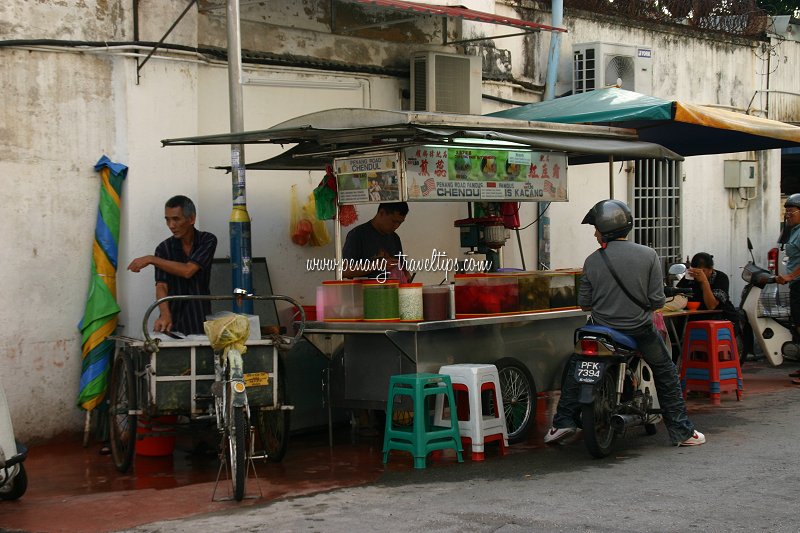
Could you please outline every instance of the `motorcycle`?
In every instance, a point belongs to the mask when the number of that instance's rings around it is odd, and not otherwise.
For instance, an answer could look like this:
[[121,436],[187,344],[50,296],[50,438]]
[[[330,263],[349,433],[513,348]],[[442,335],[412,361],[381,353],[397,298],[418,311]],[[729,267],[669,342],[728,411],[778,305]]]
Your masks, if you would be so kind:
[[745,315],[754,339],[769,362],[775,367],[783,363],[784,358],[800,360],[800,344],[793,339],[789,307],[788,292],[776,283],[776,277],[772,272],[756,265],[752,243],[748,237],[748,247],[752,259],[742,269],[742,278],[746,284],[742,293],[741,308]]
[[15,500],[23,496],[27,488],[27,475],[23,463],[27,456],[27,450],[22,444],[15,440],[6,398],[2,387],[0,384],[0,500]]
[[[629,428],[643,426],[647,435],[654,435],[657,431],[657,425],[661,420],[660,408],[651,367],[645,362],[633,338],[609,327],[590,324],[577,329],[575,333],[574,376],[580,387],[579,402],[581,406],[581,419],[585,444],[590,454],[597,459],[610,455],[617,438]],[[665,295],[673,296],[677,294],[691,294],[691,289],[665,287]],[[670,268],[670,274],[677,275],[677,269]]]

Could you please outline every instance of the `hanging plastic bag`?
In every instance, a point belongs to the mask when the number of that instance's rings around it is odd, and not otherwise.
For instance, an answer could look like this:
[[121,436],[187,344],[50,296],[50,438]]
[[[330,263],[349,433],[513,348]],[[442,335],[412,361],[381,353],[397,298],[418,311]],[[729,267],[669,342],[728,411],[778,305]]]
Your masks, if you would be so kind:
[[324,221],[318,219],[316,214],[317,210],[315,197],[315,193],[313,191],[309,196],[307,201],[303,208],[303,217],[311,222],[312,230],[310,236],[309,244],[312,246],[323,246],[329,243],[331,239]]
[[313,193],[316,206],[316,216],[319,221],[334,219],[336,215],[336,205],[337,187],[336,180],[334,176],[330,165],[326,165],[326,174],[318,186],[314,189]]
[[309,243],[313,229],[312,221],[305,216],[302,208],[297,198],[296,185],[292,185],[291,189],[290,208],[289,234],[291,241],[299,246],[304,246]]

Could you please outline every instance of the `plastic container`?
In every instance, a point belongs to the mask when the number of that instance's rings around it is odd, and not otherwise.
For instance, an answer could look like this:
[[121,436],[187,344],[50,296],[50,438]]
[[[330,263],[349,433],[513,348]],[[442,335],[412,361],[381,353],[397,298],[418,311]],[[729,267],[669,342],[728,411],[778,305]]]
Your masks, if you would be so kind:
[[418,322],[424,319],[423,283],[406,283],[399,285],[398,292],[399,316],[401,322]]
[[356,280],[332,280],[323,282],[322,287],[323,318],[327,322],[344,322],[361,321],[364,317],[363,287],[361,282]]
[[544,271],[530,271],[519,274],[518,279],[518,293],[520,310],[524,312],[547,310],[550,306],[550,294],[549,279]]
[[324,287],[319,285],[316,289],[316,295],[315,304],[316,302],[315,311],[315,316],[316,320],[320,321],[324,321]]
[[[169,456],[173,454],[176,442],[176,431],[174,427],[160,425],[162,424],[173,424],[177,423],[177,416],[160,416],[152,419],[152,424],[146,424],[140,416],[137,425],[137,441],[135,447],[136,454],[144,456],[157,457]],[[161,433],[165,435],[158,435]]]
[[466,318],[484,316],[519,313],[518,283],[516,274],[480,274],[456,274],[455,279],[456,318]]
[[377,280],[365,280],[363,283],[363,317],[364,321],[400,321],[399,306],[399,282],[392,280],[388,280],[384,282]]
[[552,309],[559,309],[577,307],[576,275],[576,271],[548,271],[549,281],[549,307]]
[[423,315],[425,321],[432,321],[447,320],[450,316],[449,308],[450,304],[449,298],[450,294],[450,285],[430,285],[423,287],[422,291],[423,303]]

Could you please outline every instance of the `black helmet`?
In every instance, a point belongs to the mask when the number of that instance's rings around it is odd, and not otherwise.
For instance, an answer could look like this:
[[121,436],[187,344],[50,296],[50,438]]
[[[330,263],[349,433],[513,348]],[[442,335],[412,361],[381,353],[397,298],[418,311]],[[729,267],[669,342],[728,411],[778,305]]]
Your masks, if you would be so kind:
[[589,224],[594,226],[600,233],[604,242],[607,242],[627,236],[633,226],[633,218],[630,209],[624,202],[613,199],[609,199],[601,201],[594,205],[584,218],[581,224]]
[[794,193],[788,197],[783,207],[794,207],[800,209],[800,193]]

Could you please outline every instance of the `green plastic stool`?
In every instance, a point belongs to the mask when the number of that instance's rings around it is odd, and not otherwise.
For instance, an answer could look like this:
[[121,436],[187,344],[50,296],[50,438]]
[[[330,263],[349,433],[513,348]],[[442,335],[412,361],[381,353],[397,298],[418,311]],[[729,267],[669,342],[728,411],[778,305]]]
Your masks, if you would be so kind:
[[[463,462],[461,441],[457,422],[447,427],[433,425],[432,417],[426,412],[425,399],[429,396],[446,393],[452,416],[456,405],[450,376],[430,373],[395,375],[390,377],[383,451],[383,463],[387,464],[391,449],[410,452],[414,459],[414,468],[421,469],[426,467],[426,458],[429,452],[451,448],[456,450],[458,462]],[[409,427],[393,427],[394,401],[399,394],[413,397],[413,424]]]

